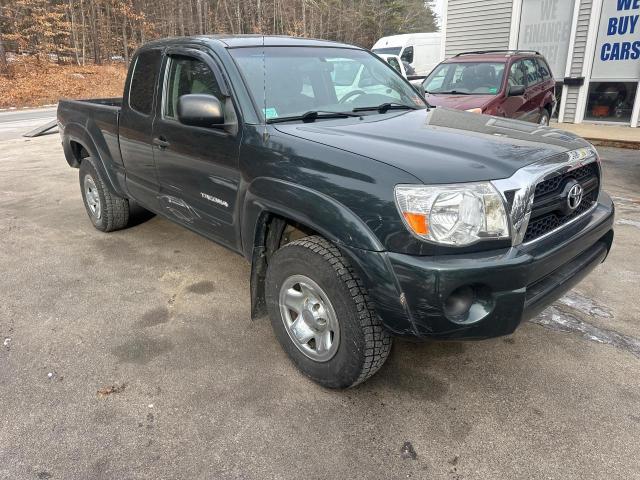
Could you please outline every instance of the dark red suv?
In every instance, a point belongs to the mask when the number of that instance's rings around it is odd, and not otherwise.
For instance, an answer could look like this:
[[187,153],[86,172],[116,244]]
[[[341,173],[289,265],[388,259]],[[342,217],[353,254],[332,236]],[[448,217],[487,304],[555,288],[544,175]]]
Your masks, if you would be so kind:
[[464,53],[459,54],[440,63],[422,83],[427,101],[432,105],[523,120],[547,125],[556,105],[555,94],[555,81],[547,62],[537,51],[521,51],[490,50]]

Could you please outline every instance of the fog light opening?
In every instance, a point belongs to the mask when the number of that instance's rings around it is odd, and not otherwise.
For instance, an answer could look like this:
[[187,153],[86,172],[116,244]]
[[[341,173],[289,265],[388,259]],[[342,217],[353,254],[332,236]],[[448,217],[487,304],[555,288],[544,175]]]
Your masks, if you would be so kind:
[[470,286],[462,286],[453,291],[445,300],[444,307],[445,314],[450,317],[456,318],[463,317],[467,315],[476,298],[476,293],[474,288]]
[[443,308],[443,312],[447,319],[452,322],[461,325],[470,325],[478,322],[487,317],[495,307],[495,301],[490,288],[484,285],[476,284],[472,284],[459,287],[452,291],[444,301]]

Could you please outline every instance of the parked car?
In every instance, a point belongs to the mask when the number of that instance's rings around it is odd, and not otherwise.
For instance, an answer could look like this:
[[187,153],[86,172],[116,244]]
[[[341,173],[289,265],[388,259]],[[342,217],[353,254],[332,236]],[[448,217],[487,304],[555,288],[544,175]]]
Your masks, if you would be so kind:
[[555,81],[547,62],[538,52],[489,50],[459,54],[440,63],[423,82],[426,100],[432,105],[442,106],[479,113],[511,118],[548,125],[556,106],[555,91]]
[[427,76],[440,61],[442,57],[442,33],[433,32],[431,33],[425,33],[403,34],[384,37],[380,38],[372,47],[372,51],[377,54],[385,54],[396,55],[412,66],[415,72],[412,76],[421,77]]
[[[592,145],[571,133],[448,109],[430,108],[408,83],[371,52],[345,44],[287,37],[224,36],[178,38],[151,42],[135,53],[121,99],[61,100],[57,111],[64,152],[68,165],[79,169],[80,194],[94,228],[107,232],[127,227],[131,201],[229,248],[251,261],[250,290],[252,318],[269,314],[275,335],[297,368],[326,387],[350,387],[366,380],[380,368],[389,354],[393,336],[451,339],[483,339],[512,333],[524,318],[532,317],[573,286],[606,258],[612,243],[614,207],[609,196],[601,190],[600,160]],[[368,86],[385,88],[367,92],[348,82],[351,90],[345,93],[342,73],[364,71]]]

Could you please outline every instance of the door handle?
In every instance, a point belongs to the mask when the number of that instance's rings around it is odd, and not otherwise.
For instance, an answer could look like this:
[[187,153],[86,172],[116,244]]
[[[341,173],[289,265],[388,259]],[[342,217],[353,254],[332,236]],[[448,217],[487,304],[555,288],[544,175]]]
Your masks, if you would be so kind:
[[166,148],[170,146],[170,142],[167,141],[165,137],[161,136],[153,139],[153,144],[159,147],[161,150]]

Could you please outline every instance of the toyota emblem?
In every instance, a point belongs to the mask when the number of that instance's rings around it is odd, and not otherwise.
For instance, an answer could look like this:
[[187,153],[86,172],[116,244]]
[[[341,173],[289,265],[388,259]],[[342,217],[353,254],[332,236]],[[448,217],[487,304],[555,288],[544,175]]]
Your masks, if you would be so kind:
[[577,209],[581,203],[583,196],[583,188],[579,183],[575,183],[570,189],[567,196],[567,205],[570,211],[573,211]]

